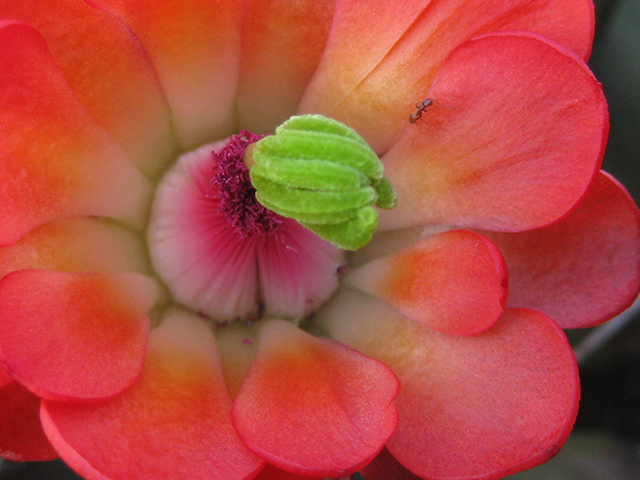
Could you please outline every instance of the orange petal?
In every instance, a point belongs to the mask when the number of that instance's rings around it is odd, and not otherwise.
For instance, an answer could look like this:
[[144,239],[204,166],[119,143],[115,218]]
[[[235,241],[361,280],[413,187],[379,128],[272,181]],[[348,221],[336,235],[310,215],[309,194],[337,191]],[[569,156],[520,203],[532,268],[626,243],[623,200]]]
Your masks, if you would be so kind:
[[3,223],[0,245],[14,242],[30,229],[63,216],[88,215],[110,216],[140,226],[144,220],[151,190],[147,181],[113,141],[93,120],[80,104],[56,66],[42,37],[30,27],[13,21],[2,21],[0,25],[0,71],[5,72],[0,78],[0,175],[2,182],[0,189],[0,213]]
[[225,387],[214,338],[208,326],[198,318],[186,312],[175,310],[166,316],[161,325],[152,331],[144,369],[138,382],[120,396],[103,402],[87,404],[73,404],[44,401],[42,415],[45,431],[65,461],[83,477],[95,479],[125,478],[129,480],[167,478],[179,480],[200,479],[246,480],[254,478],[264,462],[247,450],[238,438],[231,424],[231,403]]
[[297,474],[311,476],[340,476],[355,472],[374,457],[382,448],[394,431],[397,419],[393,403],[398,387],[397,379],[384,365],[335,342],[311,336],[290,323],[280,320],[270,320],[261,327],[258,353],[233,405],[233,422],[242,440],[254,451],[278,468]]
[[84,400],[106,398],[121,392],[135,382],[141,370],[148,337],[149,321],[147,314],[157,297],[157,285],[150,279],[138,274],[78,274],[36,270],[23,270],[6,275],[0,283],[0,348],[2,359],[14,377],[38,396],[59,400]]
[[171,109],[172,117],[178,138],[184,148],[190,148],[228,135],[233,124],[239,62],[241,19],[245,9],[246,0],[222,0],[213,2],[209,0],[139,0],[134,2],[122,0],[85,0],[90,4],[119,18],[140,41],[157,73]]
[[448,334],[467,335],[475,334],[487,329],[496,322],[502,313],[507,297],[507,270],[503,259],[497,248],[483,236],[467,231],[451,231],[429,236],[408,248],[350,271],[345,278],[345,283],[377,297],[396,307],[406,316],[426,326]]
[[[557,453],[570,433],[578,410],[579,387],[578,370],[571,348],[559,327],[543,314],[531,310],[509,309],[492,328],[478,335],[465,337],[444,335],[412,322],[377,300],[356,292],[339,296],[322,322],[332,336],[388,364],[398,376],[402,385],[397,401],[400,420],[397,431],[386,447],[405,468],[422,478],[437,479],[497,479],[544,462]],[[350,318],[340,313],[350,311]]]
[[334,0],[309,0],[292,2],[287,0],[253,0],[250,5],[243,29],[241,73],[238,94],[238,108],[241,126],[255,133],[272,133],[275,128],[295,113],[304,91],[321,58],[331,23]]
[[134,162],[145,171],[153,174],[168,161],[175,147],[175,140],[171,131],[168,108],[154,71],[135,37],[115,19],[90,7],[84,1],[70,0],[23,0],[2,2],[3,17],[21,20],[33,26],[42,34],[50,48],[57,65],[83,105],[98,123],[113,136]]
[[0,247],[0,279],[10,272],[25,269],[43,269],[60,271],[91,272],[110,272],[127,271],[147,274],[150,270],[146,262],[146,248],[141,238],[129,230],[113,222],[93,218],[77,217],[48,223],[28,233],[13,245]]
[[56,459],[58,456],[45,435],[39,417],[41,399],[27,390],[16,381],[12,381],[0,387],[0,457],[14,461],[43,461]]
[[487,230],[516,231],[544,226],[564,216],[582,197],[599,169],[608,130],[607,106],[600,85],[586,66],[570,52],[541,38],[521,34],[496,34],[471,40],[454,51],[438,72],[439,80],[431,95],[439,104],[432,106],[415,125],[408,124],[401,139],[383,158],[385,173],[397,192],[398,204],[394,210],[381,212],[380,223],[382,229],[429,223],[481,228]]
[[594,19],[592,2],[583,0],[516,0],[507,2],[500,0],[425,0],[406,2],[361,2],[345,0],[337,2],[335,17],[324,57],[304,99],[301,111],[319,113],[335,118],[353,127],[380,153],[384,153],[400,135],[414,104],[426,98],[436,71],[452,50],[471,38],[485,33],[509,30],[526,30],[542,34],[567,46],[583,58],[589,55],[593,35]]
[[592,326],[608,320],[628,307],[637,296],[640,289],[640,214],[633,200],[620,184],[607,174],[601,173],[582,204],[567,217],[558,223],[541,229],[518,233],[486,233],[499,247],[505,256],[510,274],[510,294],[507,302],[509,306],[532,308],[542,311],[557,321],[562,328],[578,328]]

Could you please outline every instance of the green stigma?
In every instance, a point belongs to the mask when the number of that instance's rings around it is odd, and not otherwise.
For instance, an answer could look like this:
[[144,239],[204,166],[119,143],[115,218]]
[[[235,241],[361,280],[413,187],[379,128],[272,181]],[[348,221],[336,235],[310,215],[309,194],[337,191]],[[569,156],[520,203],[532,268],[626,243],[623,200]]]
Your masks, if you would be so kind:
[[371,239],[378,225],[378,212],[372,205],[387,209],[394,208],[396,201],[395,191],[383,174],[383,166],[379,158],[362,137],[349,127],[335,120],[319,115],[303,115],[290,118],[275,130],[275,134],[264,138],[249,147],[245,153],[245,162],[250,170],[251,183],[256,190],[256,199],[265,207],[282,216],[294,219],[320,237],[345,250],[357,250],[366,245]]

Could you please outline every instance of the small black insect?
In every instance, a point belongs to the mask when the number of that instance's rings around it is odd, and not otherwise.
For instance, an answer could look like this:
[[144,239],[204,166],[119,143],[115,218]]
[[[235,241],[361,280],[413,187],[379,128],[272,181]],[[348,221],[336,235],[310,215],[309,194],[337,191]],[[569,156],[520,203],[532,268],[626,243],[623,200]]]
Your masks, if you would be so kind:
[[425,111],[436,102],[431,98],[427,98],[421,102],[416,103],[416,111],[410,115],[409,120],[409,124],[415,124],[422,116]]

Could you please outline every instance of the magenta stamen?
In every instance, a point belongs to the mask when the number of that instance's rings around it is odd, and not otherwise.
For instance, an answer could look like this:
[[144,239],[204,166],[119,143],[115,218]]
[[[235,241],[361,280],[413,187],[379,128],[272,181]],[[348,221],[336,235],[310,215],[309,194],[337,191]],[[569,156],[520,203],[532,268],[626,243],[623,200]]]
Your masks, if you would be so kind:
[[278,215],[262,206],[255,198],[255,190],[250,181],[249,172],[243,161],[245,149],[265,136],[259,135],[243,130],[238,135],[232,136],[224,147],[218,151],[214,151],[212,155],[215,162],[214,175],[211,181],[212,186],[217,189],[220,200],[220,210],[232,228],[243,238],[253,236],[268,237],[279,230],[282,225],[282,220]]

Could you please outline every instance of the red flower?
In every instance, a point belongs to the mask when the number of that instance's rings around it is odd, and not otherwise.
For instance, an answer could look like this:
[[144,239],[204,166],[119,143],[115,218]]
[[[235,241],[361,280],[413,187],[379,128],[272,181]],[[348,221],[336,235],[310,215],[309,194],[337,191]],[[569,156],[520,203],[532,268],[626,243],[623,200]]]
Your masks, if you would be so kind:
[[[1,3],[0,36],[0,361],[0,454],[14,460],[48,460],[59,456],[86,479],[296,479],[347,476],[361,469],[366,479],[495,479],[546,461],[562,447],[576,418],[579,388],[575,358],[561,330],[603,323],[627,307],[640,290],[640,218],[634,202],[616,181],[599,170],[609,124],[601,87],[585,65],[592,39],[593,7],[587,0],[295,1],[247,0],[26,0]],[[318,113],[350,125],[376,151],[398,196],[396,208],[380,212],[380,226],[370,245],[349,254],[257,204],[241,162],[226,164],[220,153],[241,130],[267,135],[292,115]]]

